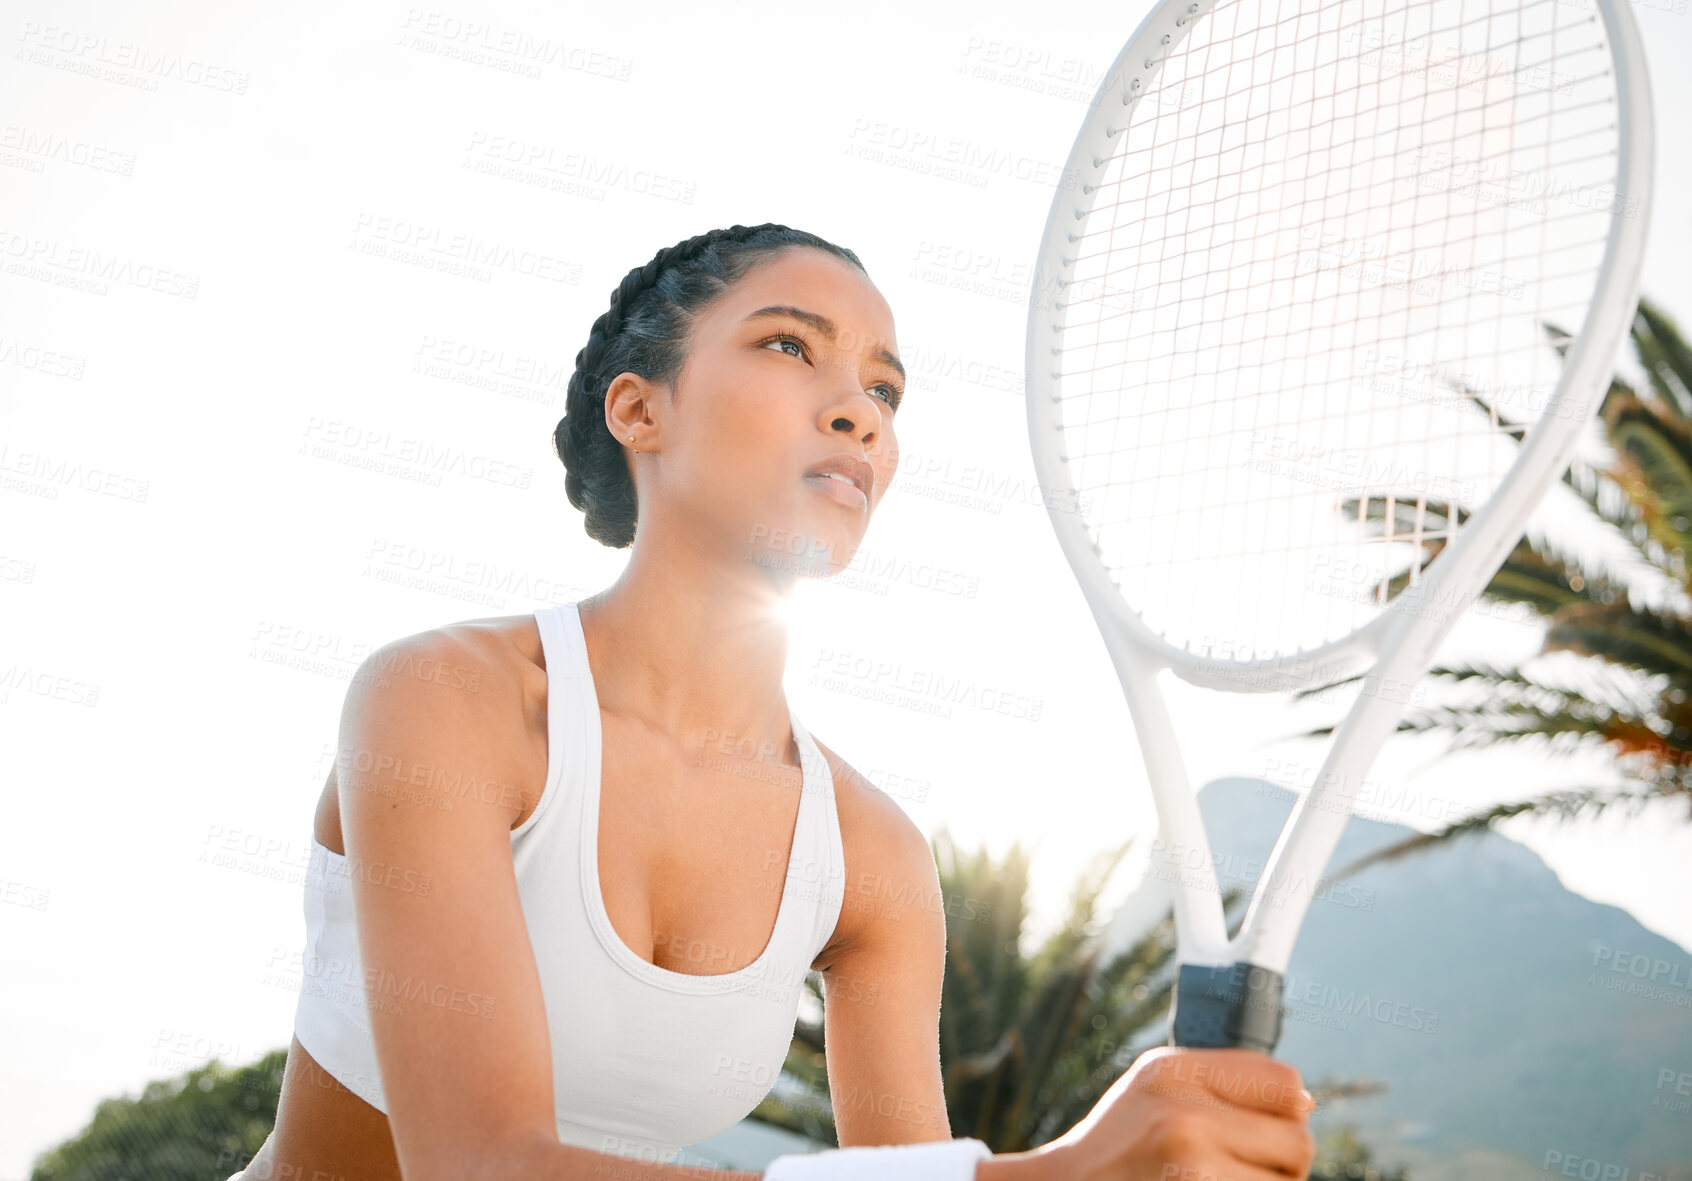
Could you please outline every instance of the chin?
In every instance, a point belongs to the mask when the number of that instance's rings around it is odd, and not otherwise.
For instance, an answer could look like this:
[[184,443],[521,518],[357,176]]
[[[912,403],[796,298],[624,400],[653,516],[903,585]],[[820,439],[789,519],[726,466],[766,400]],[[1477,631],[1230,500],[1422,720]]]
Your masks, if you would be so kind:
[[795,514],[788,525],[755,524],[750,531],[751,542],[746,559],[765,568],[801,577],[828,579],[840,574],[851,564],[861,543],[862,534],[837,520],[829,520],[821,513]]

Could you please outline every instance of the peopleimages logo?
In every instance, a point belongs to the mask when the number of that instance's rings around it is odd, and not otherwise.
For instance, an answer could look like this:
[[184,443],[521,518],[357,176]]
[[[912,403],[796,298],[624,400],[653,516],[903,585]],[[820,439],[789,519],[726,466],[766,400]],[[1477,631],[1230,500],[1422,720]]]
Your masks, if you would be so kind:
[[25,46],[19,56],[39,64],[50,65],[110,81],[126,81],[139,88],[155,92],[161,79],[236,95],[245,95],[250,81],[250,73],[128,41],[115,41],[104,35],[26,21],[18,39]]
[[960,674],[949,668],[907,667],[904,663],[870,655],[824,649],[814,658],[811,684],[857,696],[870,696],[891,704],[906,704],[908,708],[924,707],[923,712],[941,712],[949,718],[952,705],[965,706],[1021,720],[1039,722],[1045,699],[1028,697],[1000,686],[978,682],[972,675]]
[[1058,188],[1071,192],[1079,187],[1078,178],[1057,161],[1045,160],[927,128],[857,117],[848,133],[845,154],[871,162],[882,163],[984,188],[992,177],[1031,182],[1045,189]]
[[1596,940],[1592,946],[1592,966],[1596,969],[1588,978],[1588,985],[1662,1001],[1678,1007],[1692,1007],[1692,958],[1668,960],[1616,949]]
[[1366,990],[1347,989],[1289,974],[1284,979],[1282,998],[1290,1018],[1342,1030],[1349,1029],[1352,1018],[1361,1018],[1413,1032],[1432,1035],[1438,1032],[1440,1015],[1438,1011],[1404,1001],[1372,994]]
[[1542,1166],[1542,1176],[1578,1178],[1582,1181],[1674,1181],[1668,1175],[1645,1171],[1635,1172],[1628,1166],[1584,1157],[1553,1149],[1547,1151]]

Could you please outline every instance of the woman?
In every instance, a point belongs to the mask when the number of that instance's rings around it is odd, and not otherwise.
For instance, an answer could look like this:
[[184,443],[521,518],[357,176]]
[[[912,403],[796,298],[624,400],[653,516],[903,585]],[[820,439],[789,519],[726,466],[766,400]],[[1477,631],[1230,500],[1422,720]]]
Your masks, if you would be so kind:
[[1028,1153],[988,1156],[978,1140],[950,1140],[936,1038],[946,939],[929,843],[898,806],[810,734],[786,705],[784,605],[801,575],[827,576],[848,566],[897,470],[896,424],[904,383],[890,311],[854,253],[801,231],[770,224],[713,231],[663,250],[623,278],[580,353],[554,442],[590,537],[633,553],[616,584],[577,603],[451,625],[389,643],[355,677],[342,713],[337,762],[317,808],[303,986],[275,1130],[243,1178],[676,1178],[700,1171],[666,1164],[681,1146],[733,1125],[767,1093],[788,1047],[806,972],[822,973],[831,1089],[842,1151],[779,1161],[766,1175],[952,1178],[1304,1177],[1312,1156],[1305,1095],[1293,1068],[1246,1051],[1157,1051],[1144,1056],[1069,1135]]

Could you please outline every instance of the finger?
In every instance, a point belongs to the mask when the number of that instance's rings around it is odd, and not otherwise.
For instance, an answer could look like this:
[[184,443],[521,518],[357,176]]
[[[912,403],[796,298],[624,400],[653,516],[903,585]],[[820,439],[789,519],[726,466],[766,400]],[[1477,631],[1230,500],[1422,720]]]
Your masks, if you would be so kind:
[[1161,1121],[1177,1149],[1184,1145],[1201,1145],[1208,1149],[1222,1150],[1225,1142],[1216,1131],[1246,1117],[1294,1126],[1292,1122],[1236,1104],[1205,1086],[1191,1080],[1191,1070],[1177,1071],[1172,1065],[1169,1069],[1150,1072],[1138,1080],[1135,1089],[1163,1101]]
[[1315,1154],[1315,1143],[1306,1123],[1293,1121],[1260,1111],[1240,1110],[1230,1118],[1221,1121],[1220,1142],[1222,1147],[1240,1161],[1242,1166],[1254,1166],[1269,1170],[1277,1176],[1305,1177]]
[[1161,1172],[1156,1175],[1159,1181],[1287,1181],[1288,1176],[1305,1177],[1303,1173],[1292,1174],[1240,1161],[1236,1161],[1218,1165],[1194,1165],[1166,1164]]
[[1255,1051],[1231,1048],[1222,1049],[1179,1050],[1158,1062],[1160,1078],[1166,1082],[1181,1082],[1201,1088],[1235,1106],[1266,1112],[1284,1118],[1303,1119],[1316,1105],[1302,1086],[1302,1080],[1296,1068]]
[[1142,1124],[1143,1144],[1163,1166],[1155,1175],[1158,1181],[1285,1181],[1289,1178],[1305,1179],[1315,1146],[1297,1136],[1298,1127],[1268,1114],[1240,1108],[1202,1088],[1169,1080],[1151,1088],[1165,1096],[1162,1104],[1148,1109],[1148,1119]]

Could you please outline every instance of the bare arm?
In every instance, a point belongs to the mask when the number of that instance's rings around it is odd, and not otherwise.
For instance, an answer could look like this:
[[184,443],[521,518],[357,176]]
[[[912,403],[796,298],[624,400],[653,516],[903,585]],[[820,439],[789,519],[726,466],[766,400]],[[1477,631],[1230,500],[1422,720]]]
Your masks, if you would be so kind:
[[[953,1139],[945,1104],[939,1052],[938,1025],[946,952],[945,913],[937,869],[925,836],[895,803],[852,769],[841,765],[854,789],[839,794],[847,866],[840,929],[845,934],[821,971],[824,983],[826,1056],[835,1121],[841,1146],[914,1144]],[[1001,1155],[977,1164],[979,1181],[1016,1181],[1047,1176],[1044,1148]]]
[[[946,919],[937,869],[926,839],[897,805],[833,754],[846,790],[837,792],[848,871],[836,940],[819,965],[824,980],[826,1045],[831,1097],[841,1146],[914,1144],[951,1139],[938,1051],[938,1022],[946,953]],[[976,1163],[975,1181],[1132,1181],[1207,1176],[1257,1181],[1306,1176],[1315,1149],[1306,1123],[1311,1105],[1292,1066],[1246,1050],[1158,1049],[1142,1055],[1081,1122],[1061,1137],[1027,1151],[998,1154]]]
[[[520,903],[508,834],[522,811],[518,754],[526,741],[523,688],[516,663],[492,648],[490,639],[446,628],[393,642],[367,660],[346,696],[335,771],[345,851],[351,866],[383,867],[383,872],[350,874],[370,1018],[395,1149],[404,1177],[418,1181],[485,1181],[594,1178],[598,1181],[665,1181],[686,1177],[756,1181],[760,1174],[655,1164],[560,1144],[555,1131],[551,1047],[540,982]],[[426,666],[425,659],[482,671],[476,692],[381,670]],[[394,880],[430,882],[427,892],[389,888]]]

